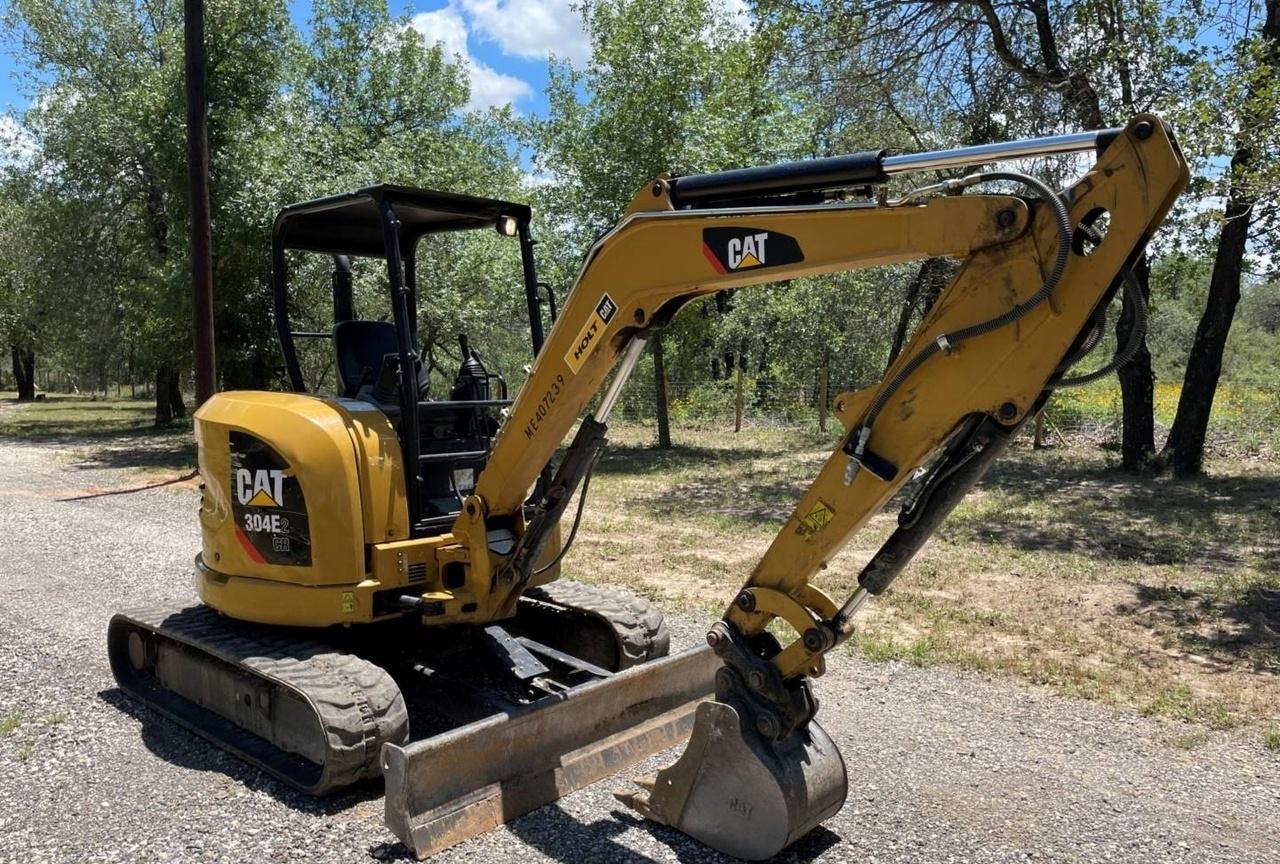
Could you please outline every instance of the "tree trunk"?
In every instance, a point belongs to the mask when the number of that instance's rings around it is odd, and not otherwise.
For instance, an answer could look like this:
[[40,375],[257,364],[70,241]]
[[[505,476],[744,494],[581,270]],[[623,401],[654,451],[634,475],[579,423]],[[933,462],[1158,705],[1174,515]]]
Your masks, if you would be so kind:
[[154,426],[159,429],[170,424],[172,420],[172,406],[169,394],[170,371],[165,367],[158,367],[155,376],[155,411]]
[[668,409],[667,384],[663,359],[663,351],[662,336],[660,332],[655,332],[652,339],[655,382],[655,408],[657,420],[658,433],[657,448],[662,449],[670,449],[672,445],[671,441]]
[[171,412],[173,417],[180,418],[185,416],[185,406],[182,395],[181,382],[181,372],[175,369],[172,374],[172,378],[170,382],[169,395],[171,407]]
[[[1121,453],[1123,470],[1132,473],[1139,473],[1148,467],[1151,458],[1155,452],[1154,427],[1154,375],[1151,364],[1151,357],[1144,335],[1132,360],[1117,371],[1122,395],[1122,422]],[[1150,299],[1150,264],[1145,254],[1135,265],[1134,272],[1148,307]],[[1115,330],[1118,345],[1126,344],[1133,329],[1132,315],[1126,310],[1117,321]]]
[[891,367],[905,345],[910,334],[909,329],[914,310],[918,307],[922,318],[928,313],[947,284],[958,269],[958,265],[948,259],[942,258],[934,258],[923,261],[907,291],[899,317],[886,368]]
[[173,366],[161,366],[156,369],[155,386],[155,428],[162,428],[170,424],[175,417],[185,416],[185,406],[182,399],[179,372]]
[[818,421],[819,431],[825,433],[827,429],[829,398],[830,349],[825,349],[823,357],[822,366],[820,372],[818,391]]
[[[1174,421],[1162,455],[1177,476],[1194,476],[1201,472],[1208,424],[1221,371],[1223,353],[1239,298],[1244,255],[1252,210],[1252,202],[1242,197],[1234,185],[1226,206],[1226,221],[1221,231],[1210,281],[1205,310],[1200,320],[1187,362],[1187,367]],[[1250,156],[1243,147],[1232,160],[1232,169]]]
[[11,345],[11,355],[14,378],[19,401],[33,401],[35,397],[35,365],[34,350],[20,348],[16,345]]
[[[1205,438],[1221,369],[1223,353],[1239,298],[1244,259],[1255,200],[1246,187],[1246,175],[1256,156],[1248,140],[1237,138],[1237,147],[1230,164],[1230,182],[1225,209],[1225,220],[1219,237],[1206,303],[1191,349],[1175,419],[1162,455],[1171,466],[1176,476],[1194,476],[1202,472]],[[1260,63],[1273,71],[1280,70],[1280,0],[1267,0],[1261,31],[1263,51]],[[1250,86],[1246,99],[1246,109],[1241,128],[1246,130],[1266,120],[1258,115],[1255,100],[1262,98],[1256,88],[1269,77],[1259,74]]]

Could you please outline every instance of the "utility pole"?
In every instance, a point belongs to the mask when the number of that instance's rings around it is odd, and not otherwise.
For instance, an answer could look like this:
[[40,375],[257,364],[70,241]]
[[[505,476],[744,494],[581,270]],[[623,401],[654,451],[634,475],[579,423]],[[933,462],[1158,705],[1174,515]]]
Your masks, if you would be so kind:
[[207,79],[204,34],[204,0],[184,0],[185,79],[190,213],[190,252],[191,256],[196,408],[213,395],[216,389],[215,357],[213,323],[213,299],[208,168],[207,119]]

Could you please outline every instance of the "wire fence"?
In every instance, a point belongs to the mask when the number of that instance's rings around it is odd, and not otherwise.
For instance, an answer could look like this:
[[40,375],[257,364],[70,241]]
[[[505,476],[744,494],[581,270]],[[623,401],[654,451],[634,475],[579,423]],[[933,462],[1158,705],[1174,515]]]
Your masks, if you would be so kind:
[[[1207,450],[1213,455],[1280,460],[1280,391],[1248,386],[1224,384],[1218,390],[1206,443]],[[1046,405],[1039,428],[1042,439],[1048,444],[1091,445],[1109,449],[1119,448],[1122,432],[1122,403],[1118,386],[1112,381],[1079,390],[1058,391]],[[744,425],[813,427],[821,422],[823,389],[818,382],[797,385],[747,378],[742,383],[740,421]],[[669,380],[666,386],[669,417],[673,428],[733,428],[739,420],[737,381],[731,378],[712,381]],[[651,376],[635,375],[627,384],[615,410],[615,417],[631,422],[652,423],[656,418],[656,384]],[[1155,441],[1158,448],[1167,437],[1181,389],[1176,385],[1160,385],[1155,390]],[[831,383],[826,389],[826,418],[834,425],[833,406],[840,396],[862,388],[863,383]],[[1034,434],[1034,424],[1028,424],[1028,435]]]

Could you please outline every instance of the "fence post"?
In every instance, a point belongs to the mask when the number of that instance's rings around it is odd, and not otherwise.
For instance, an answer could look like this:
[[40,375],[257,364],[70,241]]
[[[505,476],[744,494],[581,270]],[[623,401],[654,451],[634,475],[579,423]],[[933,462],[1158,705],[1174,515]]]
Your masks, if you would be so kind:
[[827,428],[829,396],[829,366],[830,350],[825,348],[820,373],[818,399],[818,424],[820,432],[825,433]]
[[670,449],[671,445],[667,385],[663,353],[662,335],[659,331],[654,333],[651,343],[653,354],[655,381],[655,404],[658,438],[657,445],[658,449]]
[[742,424],[744,405],[744,385],[743,364],[740,357],[740,361],[736,364],[735,399],[735,416],[734,433],[740,432]]

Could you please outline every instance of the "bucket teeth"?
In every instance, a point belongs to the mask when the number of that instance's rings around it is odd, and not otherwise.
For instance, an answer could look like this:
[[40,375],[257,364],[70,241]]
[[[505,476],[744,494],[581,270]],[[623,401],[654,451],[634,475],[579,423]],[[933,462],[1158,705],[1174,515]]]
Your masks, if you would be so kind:
[[654,792],[656,781],[656,776],[651,775],[637,778],[633,782],[640,787],[640,791],[632,790],[614,791],[614,796],[618,801],[646,817],[658,821],[663,821],[654,816],[650,807],[651,798]]
[[651,818],[649,807],[649,796],[647,792],[637,791],[614,791],[614,796],[618,801],[646,818]]

